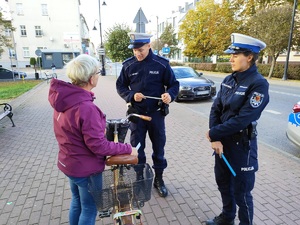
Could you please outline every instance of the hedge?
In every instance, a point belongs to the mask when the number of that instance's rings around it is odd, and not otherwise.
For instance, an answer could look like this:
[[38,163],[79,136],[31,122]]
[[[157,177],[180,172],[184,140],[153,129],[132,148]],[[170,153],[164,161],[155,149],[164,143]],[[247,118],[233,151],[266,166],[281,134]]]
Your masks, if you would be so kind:
[[[224,73],[231,73],[232,71],[230,63],[215,63],[217,64],[209,63],[177,63],[171,62],[172,67],[173,66],[178,65],[186,65],[191,67],[195,69],[195,70],[206,71],[210,71]],[[289,64],[288,69],[287,78],[291,80],[300,80],[300,65],[298,64]],[[281,63],[277,63],[275,66],[272,76],[274,78],[283,78],[285,68],[285,64]],[[268,77],[271,66],[271,64],[257,64],[258,70],[263,76]]]

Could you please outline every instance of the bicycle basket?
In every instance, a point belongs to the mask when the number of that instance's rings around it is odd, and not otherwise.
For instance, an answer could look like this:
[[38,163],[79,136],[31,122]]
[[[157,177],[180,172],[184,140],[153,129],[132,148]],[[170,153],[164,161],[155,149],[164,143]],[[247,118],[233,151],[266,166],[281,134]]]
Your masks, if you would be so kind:
[[123,143],[124,143],[127,132],[129,127],[129,123],[123,122],[121,120],[111,119],[106,121],[106,136],[109,141],[114,141],[114,137],[115,125],[117,126],[118,138],[118,142]]
[[141,164],[132,166],[128,169],[124,167],[118,171],[119,173],[118,185],[114,187],[113,175],[113,171],[109,170],[103,171],[102,176],[102,191],[98,189],[101,184],[97,186],[93,185],[89,185],[89,189],[95,201],[98,211],[105,211],[110,209],[114,206],[120,205],[124,205],[130,203],[136,208],[139,208],[143,206],[145,202],[151,200],[151,191],[153,180],[153,172],[151,168],[148,164]]

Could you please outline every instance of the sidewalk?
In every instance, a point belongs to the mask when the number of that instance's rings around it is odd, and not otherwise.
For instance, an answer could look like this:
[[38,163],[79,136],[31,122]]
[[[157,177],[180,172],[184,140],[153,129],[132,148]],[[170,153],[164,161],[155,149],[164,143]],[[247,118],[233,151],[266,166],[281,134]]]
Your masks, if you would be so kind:
[[[68,224],[68,212],[71,194],[68,181],[65,177],[57,168],[56,163],[58,149],[52,126],[52,110],[47,99],[49,84],[44,82],[33,90],[10,102],[13,108],[15,127],[11,127],[9,119],[0,120],[0,225],[8,224],[17,225],[49,225]],[[158,196],[156,190],[152,190],[152,199],[142,208],[144,225],[190,225],[205,224],[206,220],[220,213],[221,199],[214,178],[213,168],[214,164],[210,144],[204,136],[208,128],[208,121],[201,114],[190,110],[178,103],[172,103],[170,107],[170,113],[166,118],[166,129],[167,133],[166,156],[168,160],[168,167],[165,172],[165,182],[169,190],[169,196],[165,199]],[[272,149],[260,143],[259,148],[259,155],[260,169],[257,174],[255,188],[253,192],[255,209],[254,221],[256,225],[296,225],[300,224],[300,160],[290,155]],[[95,102],[106,114],[108,118],[124,118],[126,109],[124,102],[117,94],[115,90],[115,76],[100,76],[98,86],[94,91],[96,97]],[[151,156],[151,144],[148,140],[147,147],[148,163],[152,165]],[[107,218],[102,221],[98,219],[96,224],[113,224]],[[57,71],[60,79],[64,78],[61,71]]]

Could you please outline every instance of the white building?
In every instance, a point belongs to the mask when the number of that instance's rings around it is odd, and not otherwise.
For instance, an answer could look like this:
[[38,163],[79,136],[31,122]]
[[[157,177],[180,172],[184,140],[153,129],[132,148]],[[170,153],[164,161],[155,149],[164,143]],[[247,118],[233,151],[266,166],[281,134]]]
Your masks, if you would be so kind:
[[34,0],[8,0],[9,12],[12,25],[16,30],[10,34],[8,30],[7,32],[13,40],[14,45],[12,49],[3,49],[6,51],[2,54],[0,65],[4,67],[18,67],[22,68],[30,66],[30,58],[41,54],[42,60],[43,68],[50,68],[52,62],[59,68],[62,66],[76,55],[82,53],[89,53],[89,31],[84,19],[79,10],[80,0],[42,0],[38,1]]

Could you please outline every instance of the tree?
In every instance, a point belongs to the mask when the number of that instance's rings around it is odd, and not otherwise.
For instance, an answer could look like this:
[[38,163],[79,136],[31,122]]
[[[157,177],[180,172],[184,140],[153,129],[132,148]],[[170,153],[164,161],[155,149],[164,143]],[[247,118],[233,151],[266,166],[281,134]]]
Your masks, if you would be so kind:
[[203,59],[208,56],[211,56],[215,54],[221,54],[230,44],[230,34],[238,29],[241,22],[235,19],[234,12],[231,8],[229,2],[225,1],[221,4],[214,3],[214,0],[201,0],[197,5],[195,9],[188,12],[179,29],[179,39],[183,39],[185,47],[184,54],[189,57],[199,57]]
[[[7,36],[6,35],[4,32],[0,32],[0,54],[4,51],[3,47],[7,47],[11,48],[12,46],[11,37]],[[12,26],[10,21],[4,19],[3,16],[2,12],[0,12],[0,30],[2,31],[6,30],[10,30],[10,32],[14,31],[14,28]]]
[[[271,66],[269,73],[268,78],[271,78],[278,56],[282,53],[287,50],[291,23],[292,15],[292,8],[289,4],[285,4],[287,5],[269,7],[259,11],[253,16],[249,20],[247,24],[248,32],[250,35],[262,40],[266,43],[267,47],[266,48],[265,53],[272,57]],[[300,32],[296,29],[293,33],[296,42]],[[295,22],[299,24],[299,21]]]
[[104,44],[107,51],[107,55],[114,61],[116,62],[125,60],[125,59],[130,57],[133,55],[132,50],[128,48],[129,42],[130,44],[130,39],[128,35],[129,32],[131,31],[128,25],[124,24],[116,24],[111,28],[109,28],[105,35],[106,36],[106,40]]
[[163,33],[161,34],[160,39],[161,45],[163,45],[160,49],[166,44],[170,47],[170,55],[173,56],[176,54],[179,49],[177,46],[178,45],[178,41],[175,34],[174,29],[171,24],[166,24],[166,27]]

